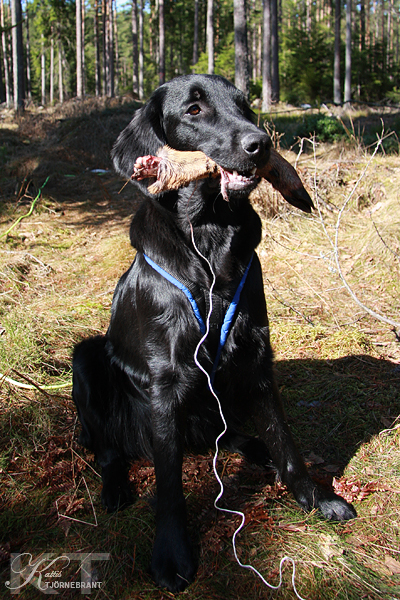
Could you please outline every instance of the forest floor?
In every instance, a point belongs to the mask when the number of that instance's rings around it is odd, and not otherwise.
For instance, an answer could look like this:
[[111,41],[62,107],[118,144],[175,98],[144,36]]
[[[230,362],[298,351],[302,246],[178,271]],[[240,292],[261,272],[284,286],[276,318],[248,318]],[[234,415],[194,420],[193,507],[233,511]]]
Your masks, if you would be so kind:
[[[295,584],[299,595],[310,600],[400,598],[400,302],[400,164],[398,151],[390,154],[367,152],[353,139],[333,144],[317,144],[303,153],[283,152],[297,168],[317,207],[311,216],[286,206],[266,184],[256,191],[253,201],[263,220],[264,237],[258,250],[262,264],[278,378],[291,428],[314,478],[354,503],[359,518],[343,524],[326,523],[315,514],[305,514],[271,474],[244,462],[240,456],[222,452],[218,464],[225,486],[224,505],[245,512],[247,522],[237,541],[239,558],[257,568],[274,587],[279,584],[279,561],[286,555],[296,561]],[[144,460],[133,465],[130,474],[139,496],[134,505],[119,514],[107,515],[101,506],[99,469],[91,455],[77,444],[79,426],[71,397],[71,352],[81,338],[106,331],[114,286],[135,255],[128,238],[129,223],[142,197],[112,172],[109,156],[111,145],[132,116],[133,105],[90,100],[58,109],[31,112],[17,119],[7,113],[0,115],[0,486],[0,597],[10,597],[6,582],[20,587],[21,598],[40,598],[38,571],[27,581],[28,568],[20,577],[10,571],[10,561],[23,552],[22,567],[51,553],[54,559],[70,553],[104,553],[109,559],[93,562],[92,581],[102,581],[100,589],[92,589],[92,598],[160,600],[174,597],[155,586],[147,573],[155,527],[151,500],[156,489],[152,465]],[[237,565],[230,541],[238,519],[218,513],[212,505],[219,489],[212,472],[212,452],[199,456],[185,456],[183,475],[190,527],[199,562],[196,580],[183,595],[189,600],[294,598],[291,564],[285,563],[282,586],[278,592],[269,591],[258,577]],[[80,559],[76,556],[68,567],[59,560],[52,566],[54,581],[80,582]],[[79,597],[79,589],[62,589],[64,598]],[[369,315],[359,302],[387,319],[386,323]]]

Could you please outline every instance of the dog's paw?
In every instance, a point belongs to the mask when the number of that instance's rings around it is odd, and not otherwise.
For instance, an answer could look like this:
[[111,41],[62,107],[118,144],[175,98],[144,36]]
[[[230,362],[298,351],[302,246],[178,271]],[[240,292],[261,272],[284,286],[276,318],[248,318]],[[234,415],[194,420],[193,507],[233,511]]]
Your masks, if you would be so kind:
[[118,485],[109,485],[111,484],[104,485],[101,494],[101,498],[102,504],[109,514],[126,508],[133,503],[133,496],[127,481]]
[[157,537],[154,546],[150,571],[155,582],[159,587],[164,588],[173,593],[182,592],[193,581],[196,571],[196,567],[190,543],[186,536],[181,539],[174,538],[173,543],[164,543],[164,536]]
[[356,511],[352,505],[342,498],[332,492],[323,491],[319,489],[314,507],[318,508],[326,519],[334,521],[343,521],[352,519],[357,517]]
[[341,497],[330,491],[322,488],[317,485],[308,477],[304,477],[295,482],[290,488],[294,495],[298,503],[305,511],[309,512],[314,509],[318,509],[327,520],[336,521],[343,521],[352,519],[358,517],[354,507]]
[[309,512],[313,509],[318,509],[327,520],[338,521],[343,521],[352,519],[357,517],[357,513],[352,505],[342,498],[334,493],[323,489],[313,484],[308,486],[304,486],[300,493],[297,488],[294,493],[297,501],[303,509]]

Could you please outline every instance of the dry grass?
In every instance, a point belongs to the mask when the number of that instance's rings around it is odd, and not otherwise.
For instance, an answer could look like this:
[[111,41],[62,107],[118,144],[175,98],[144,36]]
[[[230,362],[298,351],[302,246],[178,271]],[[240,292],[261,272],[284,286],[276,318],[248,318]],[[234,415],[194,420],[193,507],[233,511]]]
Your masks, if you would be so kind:
[[[314,477],[323,485],[335,485],[338,491],[353,500],[360,518],[348,524],[332,524],[301,512],[289,494],[267,473],[225,453],[221,458],[228,507],[243,509],[249,520],[238,541],[241,561],[249,561],[276,585],[280,558],[287,554],[296,560],[296,583],[299,593],[310,600],[400,598],[399,516],[400,512],[400,431],[395,423],[399,413],[400,345],[390,326],[372,319],[350,298],[339,277],[329,236],[334,238],[337,215],[368,159],[363,153],[342,147],[319,147],[316,156],[300,155],[299,169],[312,194],[318,192],[323,222],[316,211],[311,217],[289,210],[268,190],[254,200],[263,217],[265,234],[260,249],[278,374],[290,424]],[[129,118],[128,108],[118,107],[102,112],[96,107],[70,107],[67,116],[55,113],[28,116],[18,129],[0,129],[3,157],[0,235],[25,213],[48,174],[52,176],[31,216],[21,221],[0,244],[0,372],[27,384],[24,376],[40,386],[70,382],[70,353],[78,339],[106,329],[114,285],[134,256],[128,240],[129,219],[140,199],[130,186],[118,194],[122,182],[111,172],[97,176],[91,168],[109,168],[108,147]],[[110,552],[111,560],[99,567],[105,587],[93,597],[164,599],[172,596],[155,588],[147,573],[155,522],[149,501],[154,493],[154,475],[151,465],[143,461],[131,467],[131,477],[137,485],[138,501],[122,514],[107,516],[100,505],[100,479],[92,456],[76,444],[78,427],[68,388],[45,390],[15,388],[3,380],[0,384],[0,475],[2,488],[0,554],[4,566],[0,587],[9,576],[9,552]],[[342,218],[339,237],[339,259],[345,277],[361,301],[383,315],[399,321],[400,267],[399,204],[400,170],[397,157],[378,156],[374,160]],[[218,515],[212,505],[218,488],[212,473],[211,455],[185,457],[184,475],[192,534],[200,559],[197,579],[184,594],[190,599],[294,597],[287,565],[281,592],[270,593],[257,578],[237,566],[230,545],[236,519]],[[27,585],[22,596],[37,599],[39,592]]]

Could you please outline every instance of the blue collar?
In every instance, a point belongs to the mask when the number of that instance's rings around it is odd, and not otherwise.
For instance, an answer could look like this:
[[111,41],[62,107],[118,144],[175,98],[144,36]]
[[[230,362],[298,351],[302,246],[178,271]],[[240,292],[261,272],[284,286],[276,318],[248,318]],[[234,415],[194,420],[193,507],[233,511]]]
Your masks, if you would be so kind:
[[[232,300],[226,312],[220,331],[220,336],[219,343],[211,374],[211,381],[213,382],[221,354],[226,342],[233,321],[236,314],[241,294],[243,288],[254,257],[253,253],[243,275]],[[206,327],[197,304],[190,291],[183,283],[174,277],[158,265],[144,253],[142,254],[149,265],[171,283],[184,292],[191,305],[200,327],[201,334],[204,335],[206,331]]]

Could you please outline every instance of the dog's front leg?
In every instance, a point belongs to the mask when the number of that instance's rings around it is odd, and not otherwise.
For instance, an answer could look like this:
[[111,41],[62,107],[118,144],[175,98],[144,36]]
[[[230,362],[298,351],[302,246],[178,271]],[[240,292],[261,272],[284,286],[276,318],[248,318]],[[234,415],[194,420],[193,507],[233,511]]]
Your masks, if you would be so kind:
[[183,591],[193,579],[196,570],[186,524],[186,509],[182,486],[183,432],[184,425],[181,410],[172,394],[165,394],[161,397],[158,393],[153,393],[152,412],[153,445],[157,492],[156,527],[156,534],[151,565],[151,571],[156,584],[173,592]]
[[314,483],[308,473],[303,460],[297,449],[286,421],[278,389],[275,381],[272,381],[269,392],[258,405],[258,410],[255,421],[259,434],[266,444],[270,453],[272,461],[277,468],[281,479],[293,494],[298,502],[305,510],[309,511],[313,508],[318,508],[327,519],[338,521],[350,519],[357,516],[353,507],[342,498],[327,490],[322,489]]

